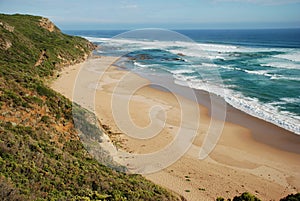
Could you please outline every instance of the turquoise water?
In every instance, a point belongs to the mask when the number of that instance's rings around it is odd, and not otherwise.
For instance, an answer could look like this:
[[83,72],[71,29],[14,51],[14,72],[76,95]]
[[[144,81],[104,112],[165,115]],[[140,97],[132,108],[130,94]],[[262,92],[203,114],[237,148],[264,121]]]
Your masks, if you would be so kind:
[[149,34],[149,30],[138,34],[124,34],[118,35],[123,31],[74,31],[69,33],[83,36],[93,42],[100,44],[102,48],[97,53],[105,55],[122,56],[130,59],[121,61],[126,67],[136,72],[147,73],[155,76],[164,73],[172,76],[175,84],[184,85],[192,88],[205,90],[223,97],[229,104],[249,114],[270,122],[300,135],[300,29],[287,30],[200,30],[178,31],[188,37],[179,37],[175,34],[169,37],[167,31],[160,35],[155,32]]

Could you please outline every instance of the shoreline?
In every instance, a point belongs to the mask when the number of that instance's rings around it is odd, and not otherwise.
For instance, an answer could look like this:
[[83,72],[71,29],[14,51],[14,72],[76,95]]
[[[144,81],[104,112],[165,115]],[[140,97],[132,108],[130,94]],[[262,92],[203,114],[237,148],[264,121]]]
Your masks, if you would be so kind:
[[[254,116],[245,112],[226,103],[226,117],[225,121],[228,122],[239,125],[252,131],[251,134],[254,139],[259,142],[282,150],[295,153],[300,154],[300,135],[265,120]],[[191,89],[194,90],[196,95],[197,103],[207,108],[208,108],[209,114],[211,113],[211,97],[218,96],[214,94],[210,95],[210,93],[206,91],[198,89]],[[188,99],[193,100],[193,98],[191,98],[183,91],[188,87],[177,85],[169,78],[163,77],[170,80],[162,82],[166,85],[176,85],[172,87],[176,93]],[[158,79],[154,77],[148,76],[139,75],[151,81]],[[150,83],[150,87],[158,89],[158,90],[165,90],[158,87],[153,87]],[[285,142],[284,144],[280,142],[284,137]]]
[[[284,132],[264,121],[251,116],[251,118],[234,108],[229,107],[228,111],[230,115],[226,120],[224,129],[219,141],[213,152],[204,160],[198,160],[198,151],[203,142],[203,135],[209,122],[209,108],[193,103],[182,95],[181,99],[185,102],[201,109],[201,120],[199,134],[195,139],[192,146],[184,156],[170,166],[156,173],[145,175],[150,180],[184,196],[189,200],[210,200],[219,196],[230,197],[248,190],[262,199],[278,199],[289,193],[300,191],[300,174],[298,170],[300,166],[299,154],[283,151],[267,145],[270,140],[268,136],[262,138],[262,129],[268,128],[268,134],[277,131],[280,138]],[[170,93],[161,91],[152,87],[150,82],[131,72],[121,70],[116,67],[103,66],[103,62],[108,65],[113,59],[101,56],[101,59],[88,59],[99,63],[98,70],[107,70],[100,80],[100,85],[101,90],[97,90],[96,99],[102,101],[95,106],[97,116],[103,125],[108,125],[110,132],[117,135],[110,135],[111,139],[121,142],[125,151],[137,153],[148,153],[161,148],[170,143],[178,127],[178,105]],[[168,110],[167,128],[163,129],[158,137],[148,140],[147,142],[130,138],[120,131],[114,121],[110,107],[111,95],[116,84],[124,74],[130,74],[127,83],[138,82],[146,85],[133,96],[133,100],[129,106],[134,121],[137,125],[146,126],[150,119],[140,112],[147,112],[153,105],[158,104],[165,108],[169,106],[173,108]],[[51,87],[72,100],[72,90],[75,82],[76,76],[83,64],[80,64],[63,69],[59,78],[55,80]],[[289,147],[291,142],[296,142],[292,139],[283,139],[283,148]],[[245,124],[252,122],[251,129],[235,124],[239,121]],[[278,138],[272,140],[278,148],[282,148],[278,145]],[[266,144],[258,142],[257,139],[268,142]],[[86,84],[83,89],[90,88]],[[126,90],[126,85],[121,89]],[[260,127],[257,124],[266,126]]]

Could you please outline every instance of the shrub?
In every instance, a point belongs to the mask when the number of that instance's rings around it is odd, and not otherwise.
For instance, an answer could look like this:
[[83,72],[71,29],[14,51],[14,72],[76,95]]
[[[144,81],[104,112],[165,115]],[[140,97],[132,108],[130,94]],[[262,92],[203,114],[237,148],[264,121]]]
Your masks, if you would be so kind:
[[233,201],[262,201],[253,195],[247,192],[245,192],[239,196],[235,196],[233,199]]
[[54,94],[53,90],[49,89],[50,88],[43,86],[45,85],[39,84],[36,89],[39,95],[44,96],[50,97],[54,97],[55,96],[55,92]]
[[50,119],[50,117],[48,116],[42,116],[41,121],[41,122],[48,123]]
[[[235,196],[233,199],[233,201],[261,201],[260,199],[251,194],[247,192],[242,193],[240,196]],[[218,201],[224,201],[226,200],[222,197],[219,197],[215,200]],[[229,201],[232,199],[226,199]]]
[[300,201],[300,193],[296,193],[298,194],[291,194],[279,200],[282,201]]

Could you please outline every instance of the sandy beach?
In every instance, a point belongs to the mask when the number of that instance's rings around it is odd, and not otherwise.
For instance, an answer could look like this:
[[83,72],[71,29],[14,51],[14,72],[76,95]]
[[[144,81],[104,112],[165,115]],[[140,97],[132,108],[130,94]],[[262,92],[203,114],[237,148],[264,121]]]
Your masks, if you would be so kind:
[[[185,154],[171,165],[157,172],[143,175],[148,179],[183,196],[188,200],[213,200],[220,196],[230,198],[246,191],[250,192],[263,200],[278,200],[286,195],[300,191],[300,137],[276,126],[248,115],[227,105],[227,117],[219,140],[213,151],[203,160],[199,160],[199,151],[203,144],[211,120],[208,95],[201,91],[197,92],[198,104],[179,92],[184,90],[184,87],[177,87],[178,95],[151,87],[150,81],[135,74],[112,65],[117,58],[101,56],[97,58],[91,58],[83,63],[64,68],[59,73],[59,77],[51,83],[51,87],[68,98],[77,102],[90,110],[94,110],[102,125],[104,125],[110,138],[119,149],[129,153],[138,154],[154,153],[164,148],[174,140],[181,127],[189,128],[193,125],[198,125],[194,131],[197,135],[191,141],[191,145]],[[124,109],[115,99],[121,102],[128,99],[128,94],[130,94],[128,105],[129,116],[136,127],[117,121],[128,118],[124,112],[114,112]],[[143,131],[147,132],[152,129],[156,135],[148,139],[137,139],[138,134],[143,136]],[[185,112],[190,110],[192,114],[199,110],[199,118],[187,114],[182,121],[183,112],[182,105],[186,106]],[[214,120],[217,126],[224,123],[216,118]],[[143,86],[133,91],[135,86]],[[152,121],[151,117],[157,119],[157,121]],[[151,125],[148,129],[141,129]],[[76,95],[72,94],[76,89]],[[90,97],[94,97],[91,102]]]

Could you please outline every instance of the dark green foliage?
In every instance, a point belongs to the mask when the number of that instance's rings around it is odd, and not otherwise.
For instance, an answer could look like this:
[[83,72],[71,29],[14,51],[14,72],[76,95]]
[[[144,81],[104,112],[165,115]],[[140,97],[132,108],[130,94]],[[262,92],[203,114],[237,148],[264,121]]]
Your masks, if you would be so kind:
[[36,89],[39,95],[48,97],[49,98],[53,97],[54,95],[55,97],[55,92],[49,88],[45,86],[38,84]]
[[296,193],[298,194],[291,194],[284,198],[280,199],[280,201],[300,201],[300,193]]
[[45,123],[48,123],[50,118],[49,116],[42,116],[41,121]]
[[[251,194],[247,192],[242,193],[240,196],[235,196],[233,199],[233,201],[261,201],[260,199]],[[219,197],[215,200],[218,201],[224,201],[226,200],[222,197]],[[232,199],[226,199],[229,201]]]
[[247,192],[244,192],[243,194],[239,196],[235,196],[233,199],[233,201],[260,201],[260,199],[259,199],[253,195]]
[[[91,114],[77,106],[74,120],[72,114],[72,103],[67,99],[54,91],[44,84],[44,80],[52,75],[63,65],[75,63],[83,60],[84,56],[92,50],[93,46],[87,40],[77,37],[69,36],[62,33],[56,28],[51,32],[39,26],[40,17],[25,15],[6,15],[0,14],[0,68],[0,172],[0,200],[7,200],[178,200],[167,191],[138,175],[130,175],[118,172],[110,168],[100,164],[93,158],[89,154],[83,146],[74,127],[75,121],[81,133],[88,133],[89,140],[100,141],[101,132],[89,119]],[[6,30],[3,24],[15,27],[13,31]],[[5,47],[7,40],[12,44],[9,48]]]

